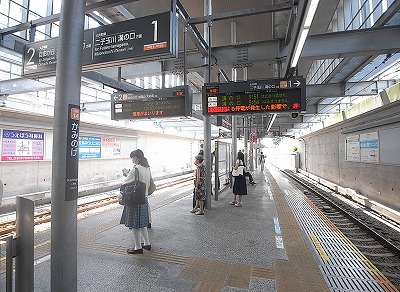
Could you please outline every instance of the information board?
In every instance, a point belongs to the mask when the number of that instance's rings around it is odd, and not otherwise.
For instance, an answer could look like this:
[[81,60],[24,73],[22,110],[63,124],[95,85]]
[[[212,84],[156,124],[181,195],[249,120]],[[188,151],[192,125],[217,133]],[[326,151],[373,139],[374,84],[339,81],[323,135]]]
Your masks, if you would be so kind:
[[218,83],[208,83],[203,86],[202,98],[203,104],[203,115],[228,115],[252,113],[275,112],[306,112],[305,85],[305,80],[301,77],[294,77],[289,79],[272,79],[240,82]]
[[[167,59],[177,55],[177,18],[172,16],[172,11],[163,13],[139,18],[113,24],[102,26],[84,31],[82,66],[83,71],[113,66],[120,66],[128,63]],[[25,46],[23,62],[23,75],[27,77],[39,77],[55,75],[57,61],[58,47],[58,38],[32,43]]]
[[135,91],[127,93],[123,92],[119,92],[112,94],[111,99],[111,119],[114,120],[133,119],[156,118],[160,118],[182,116],[191,116],[192,110],[192,92],[188,86],[182,86],[178,87],[152,90]]

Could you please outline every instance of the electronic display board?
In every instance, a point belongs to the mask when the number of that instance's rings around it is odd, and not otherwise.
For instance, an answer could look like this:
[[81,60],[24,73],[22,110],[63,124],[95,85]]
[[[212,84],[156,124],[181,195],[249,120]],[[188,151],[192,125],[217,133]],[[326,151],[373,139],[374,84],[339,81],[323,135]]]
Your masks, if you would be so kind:
[[192,102],[193,96],[192,92],[188,86],[182,86],[178,87],[150,90],[136,91],[127,93],[125,92],[118,92],[111,95],[111,116],[112,120],[134,119],[155,118],[161,118],[183,116],[191,116],[192,110]]
[[306,108],[305,89],[305,80],[301,77],[294,77],[287,79],[274,79],[260,80],[241,82],[217,83],[208,83],[203,86],[202,98],[204,115],[229,115],[253,113],[274,112],[305,112]]
[[[84,40],[82,46],[83,51],[82,60],[82,71],[113,66],[120,66],[129,63],[156,60],[161,60],[171,58],[177,55],[177,28],[178,26],[176,18],[172,16],[172,11],[138,18],[117,23],[98,27],[84,31]],[[58,47],[58,38],[55,38],[47,40],[33,43],[26,45],[24,49],[23,68],[23,75],[26,77],[39,77],[55,75],[57,61]]]

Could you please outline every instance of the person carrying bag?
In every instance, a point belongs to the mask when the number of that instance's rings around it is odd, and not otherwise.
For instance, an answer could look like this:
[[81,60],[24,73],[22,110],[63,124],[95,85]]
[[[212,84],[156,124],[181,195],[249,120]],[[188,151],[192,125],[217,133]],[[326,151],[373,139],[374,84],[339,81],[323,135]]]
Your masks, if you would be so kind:
[[[124,205],[124,207],[120,222],[132,230],[133,234],[134,247],[126,250],[130,254],[143,254],[143,249],[150,250],[151,248],[149,238],[148,229],[149,221],[148,192],[150,185],[151,176],[150,167],[146,158],[141,150],[138,149],[131,152],[130,156],[134,165],[133,170],[129,172],[121,188],[121,201]],[[144,242],[142,245],[142,237]]]
[[139,178],[139,171],[137,167],[134,168],[135,176],[135,180],[131,182],[123,184],[120,189],[121,197],[120,201],[119,201],[121,205],[128,206],[132,206],[141,204],[145,204],[146,187],[145,183],[140,181]]

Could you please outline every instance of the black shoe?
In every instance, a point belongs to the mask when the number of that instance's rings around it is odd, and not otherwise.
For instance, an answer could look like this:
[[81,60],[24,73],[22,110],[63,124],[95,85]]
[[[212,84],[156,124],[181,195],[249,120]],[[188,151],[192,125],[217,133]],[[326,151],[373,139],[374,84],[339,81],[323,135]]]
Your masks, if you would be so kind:
[[255,185],[257,183],[253,181],[248,183],[251,183],[249,184]]
[[143,249],[138,249],[136,250],[132,248],[133,249],[127,249],[127,253],[132,254],[143,254]]
[[149,223],[147,227],[147,228],[151,228],[151,223]]
[[142,243],[142,248],[147,250],[151,250],[151,245],[150,244],[148,245],[143,245]]

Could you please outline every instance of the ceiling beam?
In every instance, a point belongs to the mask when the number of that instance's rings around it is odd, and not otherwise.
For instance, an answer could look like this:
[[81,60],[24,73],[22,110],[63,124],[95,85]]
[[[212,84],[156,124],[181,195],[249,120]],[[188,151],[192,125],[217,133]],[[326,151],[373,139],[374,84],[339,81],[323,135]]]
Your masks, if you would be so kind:
[[336,32],[309,36],[305,43],[300,59],[320,59],[339,58],[361,56],[367,56],[399,52],[400,46],[400,26],[386,26],[384,27]]
[[[60,17],[60,13],[58,13],[41,18],[22,23],[18,25],[5,28],[0,30],[0,35],[2,36],[29,29],[31,27],[44,25],[52,23],[59,21]],[[106,9],[108,8],[126,4],[129,3],[138,1],[140,0],[104,0],[106,1],[97,2],[90,4],[86,5],[85,9],[85,13],[89,13],[98,10]]]
[[276,12],[281,11],[290,10],[293,8],[293,4],[289,2],[286,3],[270,5],[256,8],[251,8],[234,11],[227,12],[204,16],[190,19],[188,24],[195,24],[206,23],[209,21],[216,21],[235,18],[260,14]]
[[340,83],[324,84],[306,85],[306,97],[309,98],[339,97],[344,96],[354,96],[377,95],[378,91],[383,90],[395,84],[395,80],[381,80],[377,81],[351,82],[343,84]]

